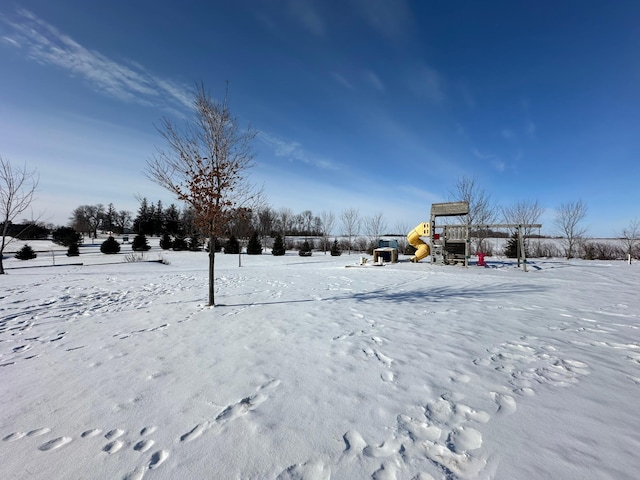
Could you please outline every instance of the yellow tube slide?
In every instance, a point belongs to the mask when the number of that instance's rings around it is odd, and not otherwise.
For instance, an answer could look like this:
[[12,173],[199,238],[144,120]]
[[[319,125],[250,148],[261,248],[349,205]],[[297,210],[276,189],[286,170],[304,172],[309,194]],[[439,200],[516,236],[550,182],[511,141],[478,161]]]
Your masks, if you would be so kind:
[[430,236],[430,223],[424,222],[417,226],[407,235],[407,239],[410,245],[416,248],[415,256],[411,257],[411,262],[417,262],[426,257],[430,254],[430,247],[420,238]]

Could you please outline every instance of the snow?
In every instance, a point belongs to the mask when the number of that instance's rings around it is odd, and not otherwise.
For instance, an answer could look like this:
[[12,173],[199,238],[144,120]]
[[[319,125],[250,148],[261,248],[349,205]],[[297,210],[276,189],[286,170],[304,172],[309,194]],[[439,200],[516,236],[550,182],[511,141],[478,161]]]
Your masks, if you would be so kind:
[[636,478],[640,465],[640,418],[637,413],[640,378],[639,264],[533,259],[526,273],[506,260],[487,256],[488,268],[412,264],[404,257],[396,264],[358,266],[360,255],[333,257],[315,251],[312,257],[243,256],[241,268],[235,255],[216,255],[216,308],[206,307],[206,253],[152,251],[145,256],[154,262],[123,262],[127,252],[112,257],[89,251],[75,258],[49,254],[41,247],[38,259],[26,262],[5,258],[8,275],[0,276],[0,454],[2,478],[64,479],[445,479]]

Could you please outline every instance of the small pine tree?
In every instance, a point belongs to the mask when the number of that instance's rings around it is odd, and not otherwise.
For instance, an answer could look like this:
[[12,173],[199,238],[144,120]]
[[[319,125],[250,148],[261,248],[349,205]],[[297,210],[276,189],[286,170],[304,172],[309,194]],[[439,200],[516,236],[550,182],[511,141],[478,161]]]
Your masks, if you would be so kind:
[[[518,235],[516,230],[508,241],[505,247],[504,252],[505,256],[509,258],[517,258],[518,254]],[[527,243],[525,242],[525,256],[529,256],[528,252]]]
[[60,227],[52,232],[52,238],[54,243],[65,246],[69,247],[73,244],[80,244],[82,240],[82,236],[78,233],[71,227]]
[[262,254],[262,249],[263,251],[262,245],[257,232],[253,232],[248,242],[247,247],[247,255],[258,255]]
[[79,248],[78,244],[76,244],[74,243],[68,247],[67,254],[65,254],[69,257],[75,256],[79,256],[80,255]]
[[169,234],[170,233],[165,232],[161,238],[159,243],[161,248],[164,250],[167,250],[172,248],[173,242]]
[[135,251],[147,251],[151,248],[148,243],[146,235],[142,233],[135,236],[132,242],[132,250]]
[[337,240],[338,239],[335,239],[330,250],[331,257],[332,256],[340,256],[342,253],[341,249]]
[[305,240],[299,250],[299,255],[302,256],[311,256],[312,254],[312,248],[308,241],[306,240]]
[[107,240],[102,243],[100,249],[102,253],[107,254],[116,254],[120,252],[120,244],[116,241],[114,237],[109,236]]
[[173,240],[172,245],[172,249],[175,251],[183,251],[188,249],[188,245],[186,240],[181,237],[177,237]]
[[286,252],[286,250],[282,236],[279,234],[275,237],[272,250],[272,254],[275,256],[284,256]]
[[202,244],[199,236],[197,235],[192,235],[189,240],[188,242],[188,246],[190,251],[201,251],[202,249]]
[[225,244],[224,249],[224,253],[227,254],[239,254],[240,252],[240,246],[239,242],[235,236],[231,235]]
[[21,260],[27,260],[34,259],[38,256],[37,255],[33,249],[32,248],[32,247],[27,244],[26,244],[15,254],[15,258]]

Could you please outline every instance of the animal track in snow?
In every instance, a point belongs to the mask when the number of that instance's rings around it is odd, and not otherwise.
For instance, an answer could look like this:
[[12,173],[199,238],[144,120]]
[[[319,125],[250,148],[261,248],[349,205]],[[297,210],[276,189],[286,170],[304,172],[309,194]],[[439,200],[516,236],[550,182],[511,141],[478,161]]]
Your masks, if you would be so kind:
[[144,440],[140,441],[134,445],[133,449],[142,453],[146,452],[148,450],[155,444],[154,440],[148,440]]
[[154,469],[158,467],[163,463],[165,462],[169,455],[169,452],[166,450],[159,450],[153,454],[149,463],[148,466],[149,469]]
[[304,479],[315,480],[329,480],[331,477],[331,471],[329,467],[319,460],[312,460],[305,463],[293,465],[289,467],[275,478],[277,480],[300,480]]
[[69,437],[63,437],[59,437],[52,440],[48,441],[41,445],[40,444],[39,450],[44,451],[55,450],[62,447],[67,444],[71,442],[73,439]]
[[118,440],[114,440],[103,447],[103,451],[109,454],[111,454],[115,453],[121,449],[124,445],[123,441]]
[[200,437],[208,430],[214,428],[220,428],[225,424],[245,415],[256,408],[268,399],[268,392],[276,388],[280,384],[280,380],[274,379],[258,387],[256,393],[243,398],[239,401],[226,407],[212,420],[207,420],[195,426],[190,430],[179,437],[180,442],[190,442]]

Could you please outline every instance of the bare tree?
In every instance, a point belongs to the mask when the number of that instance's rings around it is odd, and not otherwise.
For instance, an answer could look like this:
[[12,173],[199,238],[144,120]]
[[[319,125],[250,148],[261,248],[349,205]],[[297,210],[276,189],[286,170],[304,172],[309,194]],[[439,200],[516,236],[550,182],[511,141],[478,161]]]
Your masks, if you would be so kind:
[[311,210],[305,210],[300,214],[301,216],[301,223],[303,227],[305,237],[309,237],[312,233],[311,228],[312,228],[313,218],[313,214]]
[[588,229],[580,225],[586,216],[588,211],[588,206],[581,200],[573,202],[569,202],[561,204],[556,213],[555,219],[554,223],[558,234],[563,237],[565,249],[565,254],[567,259],[575,257],[576,252],[576,248],[578,244],[584,237]]
[[[469,205],[469,223],[474,225],[495,223],[497,215],[497,207],[493,202],[489,194],[476,183],[475,179],[465,176],[458,179],[454,190],[449,193],[453,201],[466,201]],[[484,230],[480,229],[476,234],[475,251],[483,251],[483,244],[486,234]]]
[[270,235],[273,229],[273,225],[275,216],[273,209],[266,205],[265,207],[258,209],[257,215],[256,217],[258,226],[258,230],[262,238]]
[[327,245],[327,238],[332,232],[334,228],[335,224],[335,216],[333,212],[329,211],[323,211],[320,216],[322,234],[323,236],[323,248],[326,255],[328,246]]
[[196,224],[209,239],[209,290],[208,301],[210,306],[215,305],[214,296],[215,238],[220,235],[237,209],[255,207],[261,195],[246,179],[246,172],[253,164],[254,154],[250,145],[258,132],[250,128],[241,131],[237,120],[231,115],[228,98],[228,89],[222,102],[212,100],[202,84],[197,89],[194,100],[194,116],[186,121],[182,128],[165,118],[158,129],[167,144],[167,150],[160,149],[147,163],[146,173],[151,180],[164,187],[190,206],[194,212]]
[[382,213],[378,213],[371,216],[365,217],[363,223],[365,233],[369,240],[369,247],[377,248],[377,245],[380,238],[384,233],[387,228],[386,222],[384,220]]
[[116,215],[116,219],[115,223],[120,232],[120,233],[124,233],[127,228],[128,228],[131,221],[131,216],[132,218],[131,212],[124,210],[119,210]]
[[286,245],[286,234],[290,231],[292,224],[294,215],[291,209],[286,207],[284,207],[279,210],[278,215],[282,230],[283,243]]
[[12,222],[31,205],[39,180],[39,176],[35,170],[31,171],[27,170],[26,165],[22,167],[14,167],[0,156],[0,218],[2,230],[2,236],[0,244],[0,274],[4,274],[3,255],[6,246],[11,243],[13,237],[8,239],[7,233]]
[[98,229],[105,219],[105,210],[103,204],[97,204],[95,205],[82,205],[74,209],[69,220],[72,227],[79,233],[86,234],[92,238],[96,238]]
[[400,253],[405,253],[406,248],[408,243],[407,235],[410,231],[410,227],[406,222],[402,221],[398,221],[394,227],[395,233],[401,237],[398,240],[398,245]]
[[[502,208],[502,215],[505,223],[521,225],[533,224],[537,224],[544,210],[540,205],[537,199],[534,201],[520,201],[508,207]],[[533,232],[531,227],[522,227],[522,232],[527,249],[528,243],[528,237],[530,237]]]
[[630,221],[629,225],[622,229],[623,230],[616,235],[619,237],[627,255],[634,256],[637,245],[640,243],[640,219],[636,218]]
[[344,234],[348,237],[348,249],[349,255],[351,254],[352,244],[352,237],[358,235],[360,228],[360,222],[359,213],[358,209],[350,208],[343,211],[340,216],[342,224]]

